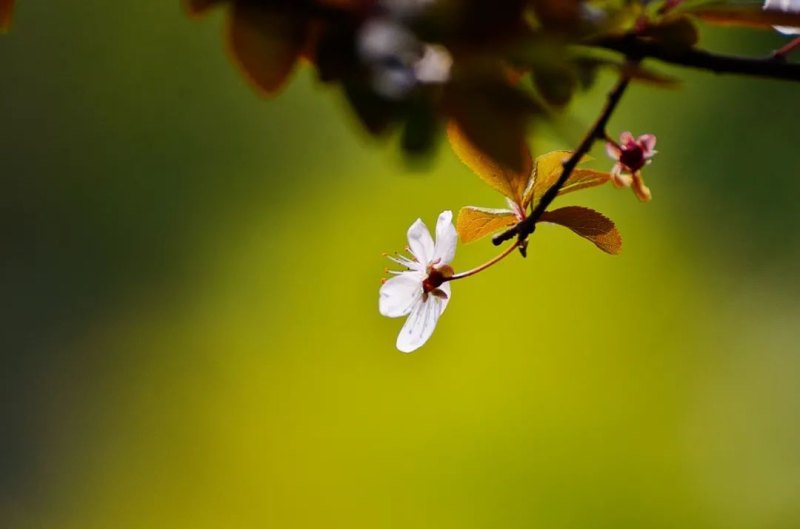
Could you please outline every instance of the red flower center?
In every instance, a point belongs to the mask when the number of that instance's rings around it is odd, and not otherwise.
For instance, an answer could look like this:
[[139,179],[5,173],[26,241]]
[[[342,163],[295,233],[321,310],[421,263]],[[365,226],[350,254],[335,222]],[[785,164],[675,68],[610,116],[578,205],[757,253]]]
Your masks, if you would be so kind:
[[639,146],[634,144],[635,145],[626,146],[622,147],[619,161],[632,172],[635,172],[641,169],[645,164],[647,160],[646,160],[643,149]]
[[437,289],[451,277],[453,276],[454,272],[450,266],[445,265],[438,269],[433,266],[429,266],[427,271],[428,275],[423,281],[422,285],[424,293],[429,293]]

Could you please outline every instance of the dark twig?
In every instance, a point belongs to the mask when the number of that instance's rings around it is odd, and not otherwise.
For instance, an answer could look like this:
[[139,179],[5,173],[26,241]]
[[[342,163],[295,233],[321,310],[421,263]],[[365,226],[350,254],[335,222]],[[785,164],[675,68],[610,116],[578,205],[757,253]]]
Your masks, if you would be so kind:
[[[771,57],[763,58],[749,58],[717,54],[694,48],[679,50],[667,49],[656,43],[629,34],[618,37],[608,37],[590,44],[591,45],[623,53],[633,64],[645,58],[652,58],[671,64],[700,69],[720,74],[737,74],[791,81],[800,81],[800,64],[791,63]],[[570,176],[583,156],[590,151],[595,142],[606,139],[606,125],[630,82],[630,77],[624,73],[617,84],[609,94],[607,103],[603,111],[578,148],[568,160],[564,162],[564,169],[558,181],[548,189],[529,216],[518,224],[493,238],[493,244],[498,245],[516,236],[518,240],[518,244],[524,255],[525,241],[535,230],[536,223],[558,194],[561,188]]]
[[521,249],[525,249],[525,239],[534,232],[536,223],[558,194],[581,160],[591,149],[596,141],[603,141],[606,137],[606,126],[622,97],[630,82],[630,76],[623,73],[620,79],[608,95],[607,102],[602,112],[579,146],[574,152],[563,164],[563,171],[559,178],[544,194],[529,216],[510,229],[494,237],[492,242],[497,246],[517,235],[518,245]]
[[617,37],[607,37],[591,43],[590,45],[622,53],[630,58],[652,58],[666,63],[703,70],[719,74],[735,74],[800,82],[800,64],[777,60],[772,57],[755,58],[718,54],[695,48],[675,49],[669,49],[655,42],[629,35]]

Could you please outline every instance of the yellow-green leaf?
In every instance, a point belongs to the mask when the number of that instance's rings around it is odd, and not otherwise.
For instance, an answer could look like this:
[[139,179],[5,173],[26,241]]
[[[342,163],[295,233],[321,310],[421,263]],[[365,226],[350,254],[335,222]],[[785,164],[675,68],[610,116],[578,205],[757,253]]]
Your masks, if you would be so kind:
[[571,174],[560,190],[559,195],[578,190],[601,185],[610,181],[612,177],[610,173],[588,169],[575,169]]
[[4,32],[7,31],[11,24],[14,6],[14,0],[0,0],[0,32]]
[[534,163],[533,177],[530,185],[526,190],[524,194],[523,205],[526,208],[529,203],[537,204],[546,191],[557,181],[563,170],[563,162],[570,158],[571,152],[567,151],[553,151],[537,157]]
[[603,251],[613,255],[620,254],[622,246],[621,236],[612,221],[598,212],[591,209],[577,206],[570,206],[543,213],[538,222],[548,222],[564,226],[580,236],[590,241]]
[[775,10],[764,10],[760,4],[739,5],[721,4],[703,5],[686,10],[687,13],[710,24],[759,28],[763,29],[778,26],[800,27],[800,13]]
[[512,226],[518,222],[516,215],[511,210],[501,209],[491,209],[468,206],[461,209],[458,215],[456,223],[456,229],[463,243],[472,242],[505,228]]
[[[457,127],[463,138],[468,141],[471,154],[479,153],[492,168],[508,173],[503,179],[512,179],[511,189],[524,189],[530,176],[531,158],[526,141],[527,132],[534,117],[544,117],[545,110],[519,82],[519,72],[491,58],[491,54],[480,57],[455,61],[450,82],[446,84],[441,95],[441,110]],[[506,11],[495,2],[491,6],[492,13]],[[517,182],[512,181],[515,175],[521,175]],[[514,5],[521,7],[522,3],[514,1]],[[503,185],[504,190],[508,190],[509,185]],[[509,198],[516,200],[521,197],[517,196]]]
[[[535,207],[549,188],[557,182],[563,172],[563,164],[571,155],[571,151],[554,151],[537,157],[534,163],[534,170],[531,184],[524,194],[523,204],[524,208],[531,204]],[[586,169],[575,168],[560,190],[558,195],[603,184],[610,181],[611,177],[609,173]],[[579,163],[583,163],[591,159],[586,155]]]
[[259,88],[268,95],[275,93],[283,86],[299,57],[305,43],[306,27],[304,21],[294,13],[287,9],[279,9],[265,5],[248,2],[235,2],[231,16],[230,35],[231,47],[234,57],[250,80]]
[[522,163],[520,168],[516,169],[490,156],[482,149],[476,146],[474,142],[457,123],[451,122],[448,128],[448,135],[452,148],[459,158],[474,172],[492,187],[516,203],[521,204],[524,191],[528,187],[532,171],[532,161],[530,151],[524,141],[520,141],[518,146]]

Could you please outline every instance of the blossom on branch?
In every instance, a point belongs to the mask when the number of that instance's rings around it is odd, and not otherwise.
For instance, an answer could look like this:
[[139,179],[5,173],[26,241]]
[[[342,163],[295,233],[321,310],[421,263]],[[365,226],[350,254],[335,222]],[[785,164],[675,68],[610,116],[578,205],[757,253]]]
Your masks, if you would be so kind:
[[384,316],[395,318],[408,316],[397,339],[396,346],[402,352],[411,352],[422,346],[431,336],[439,318],[447,306],[451,293],[449,279],[453,277],[454,273],[450,265],[455,255],[457,240],[457,234],[452,222],[452,211],[444,211],[439,215],[436,227],[436,240],[434,241],[427,227],[421,219],[417,219],[410,227],[407,234],[410,257],[404,255],[388,256],[393,261],[407,269],[402,271],[390,271],[394,276],[384,282],[379,291],[379,312]]
[[635,139],[631,133],[627,131],[621,134],[619,144],[609,140],[606,144],[606,149],[608,156],[617,161],[611,172],[614,184],[619,188],[626,187],[631,187],[638,198],[643,201],[649,201],[652,197],[650,190],[644,183],[641,173],[641,169],[652,161],[653,157],[656,153],[655,149],[656,139],[655,135],[649,134],[642,135]]

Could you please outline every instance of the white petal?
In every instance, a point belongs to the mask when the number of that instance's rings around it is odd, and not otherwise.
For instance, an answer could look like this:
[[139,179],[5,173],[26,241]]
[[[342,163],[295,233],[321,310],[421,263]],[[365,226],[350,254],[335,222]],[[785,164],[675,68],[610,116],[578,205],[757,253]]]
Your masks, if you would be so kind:
[[620,149],[614,144],[610,142],[606,142],[606,152],[610,159],[619,160],[621,153]]
[[779,32],[786,35],[800,35],[800,28],[792,27],[779,26],[775,26],[775,29]]
[[409,246],[411,252],[417,260],[423,267],[430,263],[433,259],[434,251],[434,242],[427,227],[421,219],[417,219],[410,227],[407,234]]
[[449,81],[453,60],[447,49],[442,46],[436,45],[425,45],[423,56],[416,62],[414,66],[416,77],[421,83],[444,83]]
[[637,142],[642,146],[644,157],[651,157],[655,154],[656,136],[652,134],[645,134],[638,137]]
[[[777,10],[787,12],[800,12],[800,0],[767,0],[764,5],[765,9]],[[791,35],[800,35],[800,28],[794,27],[775,26],[776,30],[784,34]]]
[[456,230],[452,223],[452,211],[444,211],[438,217],[436,229],[436,239],[434,253],[434,261],[440,258],[440,264],[449,264],[454,259],[458,237]]
[[[401,330],[396,343],[397,348],[402,352],[409,353],[414,351],[423,345],[429,339],[433,332],[440,316],[449,302],[433,295],[429,295],[426,301],[422,301],[422,298],[415,304],[409,316]],[[443,285],[443,287],[447,286],[447,289],[443,288],[449,296],[449,285]]]
[[764,9],[768,9],[784,11],[788,11],[788,12],[800,10],[800,0],[766,0],[764,5]]
[[631,186],[633,182],[633,178],[631,174],[622,172],[622,167],[617,164],[612,171],[612,177],[614,185],[619,188],[627,187]]
[[622,148],[630,147],[631,145],[635,145],[635,139],[630,131],[626,131],[621,134],[620,139],[620,144]]
[[423,292],[422,285],[423,275],[415,272],[403,272],[387,280],[381,287],[379,291],[379,311],[383,316],[392,317],[399,317],[407,315],[411,312],[414,305],[421,297]]
[[412,260],[401,254],[394,255],[396,256],[389,255],[386,257],[390,260],[408,269],[408,270],[424,272],[426,268],[425,265],[414,260]]

